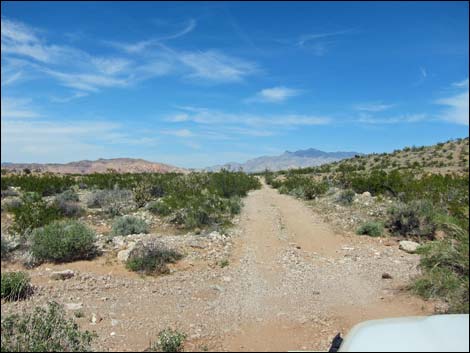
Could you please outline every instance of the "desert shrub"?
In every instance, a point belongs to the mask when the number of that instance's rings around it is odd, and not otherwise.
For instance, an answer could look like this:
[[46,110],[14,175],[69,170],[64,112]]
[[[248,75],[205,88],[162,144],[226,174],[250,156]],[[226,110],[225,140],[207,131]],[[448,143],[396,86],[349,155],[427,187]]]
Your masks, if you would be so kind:
[[134,249],[130,252],[129,257],[126,263],[126,267],[133,271],[148,274],[163,274],[168,272],[167,263],[173,263],[182,258],[181,254],[174,250],[166,248],[164,245],[156,242],[146,244],[140,243],[136,245]]
[[296,197],[301,198],[308,200],[311,200],[320,195],[324,194],[328,189],[328,185],[326,182],[322,182],[316,181],[308,176],[306,176],[295,174],[289,175],[284,181],[274,184],[273,182],[273,187],[278,188],[280,193],[286,193]]
[[186,339],[186,335],[176,330],[169,329],[165,329],[158,334],[158,338],[156,342],[152,344],[148,351],[161,352],[182,352],[184,348],[183,344],[185,339]]
[[31,251],[35,259],[40,262],[44,261],[61,262],[68,262],[85,259],[90,259],[96,255],[95,238],[95,232],[85,225],[76,221],[56,221],[33,231],[31,238]]
[[1,233],[1,258],[2,260],[6,258],[7,257],[10,250],[10,246],[8,241]]
[[65,202],[77,202],[79,201],[79,197],[77,193],[72,190],[67,190],[62,193],[56,196],[55,199],[56,201]]
[[147,223],[143,220],[139,218],[132,216],[124,216],[115,219],[112,226],[112,234],[116,236],[123,236],[131,234],[148,233],[149,229]]
[[159,200],[152,201],[147,204],[146,209],[155,214],[157,214],[161,216],[166,216],[170,215],[172,211],[170,206],[165,203],[163,199],[159,199]]
[[239,214],[241,211],[242,206],[242,202],[241,198],[237,196],[234,196],[226,200],[227,205],[227,209],[228,209],[230,214],[233,215]]
[[58,303],[50,302],[47,308],[36,307],[32,312],[19,315],[2,316],[1,325],[1,352],[8,352],[79,352],[92,350],[90,344],[94,335],[87,331],[81,332],[77,324],[71,319],[67,320],[65,316],[65,311]]
[[355,196],[356,195],[354,191],[350,189],[346,189],[341,192],[338,197],[338,202],[344,205],[350,205],[353,203]]
[[2,208],[9,212],[13,212],[13,210],[19,208],[22,204],[22,202],[20,198],[16,197],[9,200],[5,200],[4,204],[3,204]]
[[133,199],[132,192],[128,190],[118,189],[114,189],[112,190],[100,190],[96,191],[89,195],[87,202],[87,207],[92,208],[102,208],[104,212],[112,216],[122,215],[126,211],[132,209],[133,206],[132,201]]
[[31,174],[25,175],[26,174],[2,176],[1,185],[2,183],[2,190],[4,190],[11,186],[20,187],[22,192],[35,192],[43,196],[50,196],[64,191],[71,187],[75,182],[73,178],[69,176],[54,175],[49,173],[38,175]]
[[1,198],[10,197],[19,196],[18,192],[13,189],[9,188],[1,191]]
[[418,249],[418,253],[421,255],[420,266],[423,273],[415,282],[413,286],[414,291],[425,298],[440,298],[446,300],[449,304],[449,312],[454,313],[469,313],[469,237],[468,230],[464,229],[452,223],[439,224],[439,228],[445,231],[448,237],[443,240],[429,242]]
[[180,204],[182,200],[175,197],[171,198],[165,198],[167,203],[174,209],[176,210],[173,215],[172,222],[183,226],[189,229],[216,224],[220,224],[226,222],[233,212],[236,212],[241,205],[236,205],[241,201],[227,199],[210,193],[204,193],[184,199],[184,204]]
[[382,223],[378,222],[366,222],[357,229],[357,234],[360,235],[368,235],[373,237],[377,237],[382,235],[383,233],[384,227]]
[[425,237],[432,238],[436,229],[436,226],[434,220],[435,215],[433,206],[429,201],[417,200],[408,204],[402,203],[394,207],[389,210],[389,217],[387,225],[392,233],[396,235]]
[[30,284],[30,279],[26,272],[7,272],[1,274],[1,298],[6,300],[13,301],[24,299],[28,297],[32,292],[32,288]]
[[145,204],[153,199],[152,191],[152,187],[153,188],[151,184],[147,182],[143,182],[141,183],[140,183],[133,189],[134,199],[138,207],[143,207]]
[[65,217],[73,218],[78,217],[84,214],[84,209],[76,202],[71,202],[59,200],[55,200],[54,204],[57,208],[62,216]]
[[27,235],[31,231],[36,228],[43,226],[61,217],[61,211],[54,205],[50,206],[43,200],[39,194],[35,193],[25,193],[21,199],[21,205],[11,210],[14,215],[14,221],[11,230],[15,233],[21,236]]

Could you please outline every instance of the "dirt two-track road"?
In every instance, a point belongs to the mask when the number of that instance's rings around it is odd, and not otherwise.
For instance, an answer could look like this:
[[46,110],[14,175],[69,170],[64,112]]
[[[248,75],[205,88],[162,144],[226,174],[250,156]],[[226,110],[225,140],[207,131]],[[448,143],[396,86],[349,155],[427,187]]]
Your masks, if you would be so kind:
[[[355,324],[364,320],[398,316],[425,315],[432,313],[432,305],[408,294],[403,289],[417,270],[418,256],[403,253],[394,242],[366,237],[337,234],[302,202],[263,185],[262,189],[250,192],[232,238],[233,250],[227,267],[211,266],[185,266],[168,276],[142,278],[125,270],[122,265],[99,260],[50,267],[54,269],[70,268],[78,271],[81,275],[60,283],[53,283],[46,277],[44,265],[31,273],[33,282],[43,289],[40,297],[55,297],[64,302],[81,301],[85,317],[77,320],[83,328],[96,331],[98,335],[94,348],[100,350],[121,351],[145,350],[161,329],[168,327],[177,328],[187,334],[186,351],[212,350],[241,351],[327,350],[332,339],[338,332],[345,333]],[[381,279],[384,271],[391,275],[393,279]],[[92,313],[98,318],[95,323],[89,322]]]

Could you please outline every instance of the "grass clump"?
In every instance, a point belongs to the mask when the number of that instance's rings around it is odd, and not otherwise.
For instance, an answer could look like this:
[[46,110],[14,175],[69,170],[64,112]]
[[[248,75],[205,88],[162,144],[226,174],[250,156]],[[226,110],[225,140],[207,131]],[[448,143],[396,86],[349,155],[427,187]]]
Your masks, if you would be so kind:
[[147,223],[143,220],[139,218],[132,216],[124,216],[118,218],[113,222],[112,229],[112,235],[119,236],[124,236],[132,234],[147,233],[149,231]]
[[168,273],[169,270],[167,266],[168,263],[173,263],[182,258],[182,255],[178,252],[174,250],[166,248],[165,246],[159,243],[154,242],[152,243],[144,244],[140,243],[130,252],[129,257],[126,263],[126,267],[132,271],[138,272],[149,275],[154,274],[163,274]]
[[158,334],[158,338],[156,342],[150,347],[149,351],[160,352],[182,352],[184,348],[184,342],[186,338],[186,335],[176,330],[169,329],[165,329]]
[[30,284],[30,279],[26,272],[17,271],[19,272],[7,272],[1,274],[1,298],[10,301],[14,301],[24,299],[28,297],[32,292],[32,287]]
[[85,225],[76,221],[57,221],[40,228],[34,230],[31,237],[31,251],[34,258],[39,262],[50,261],[59,263],[92,258],[96,255],[95,236],[95,232]]
[[383,224],[379,222],[375,222],[371,221],[372,222],[367,222],[362,225],[358,228],[356,233],[359,235],[368,235],[374,237],[378,237],[382,235],[384,230],[384,228]]
[[30,313],[25,313],[21,315],[11,315],[1,319],[1,352],[58,352],[62,351],[67,352],[79,352],[92,350],[90,344],[95,335],[87,331],[80,331],[78,325],[71,319],[67,320],[65,316],[65,311],[59,304],[52,302],[45,308],[37,307]]

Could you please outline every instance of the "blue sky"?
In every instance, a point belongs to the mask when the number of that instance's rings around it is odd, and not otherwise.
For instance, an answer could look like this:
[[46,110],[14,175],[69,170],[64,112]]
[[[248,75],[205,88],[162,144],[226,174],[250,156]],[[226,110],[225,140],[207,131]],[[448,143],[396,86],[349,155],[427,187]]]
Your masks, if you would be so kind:
[[65,3],[55,2],[2,2],[1,35],[1,141],[3,162],[65,162],[84,159],[135,157],[187,167],[201,167],[233,161],[242,162],[250,158],[312,147],[328,151],[351,150],[364,153],[389,151],[409,145],[424,145],[468,135],[469,113],[468,99],[469,33],[468,2],[239,2],[107,2]]

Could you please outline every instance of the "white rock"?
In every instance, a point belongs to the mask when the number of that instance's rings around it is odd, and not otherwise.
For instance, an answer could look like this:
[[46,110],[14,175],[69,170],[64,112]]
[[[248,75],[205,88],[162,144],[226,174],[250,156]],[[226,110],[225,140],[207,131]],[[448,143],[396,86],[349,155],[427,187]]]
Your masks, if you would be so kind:
[[63,280],[71,278],[75,275],[74,271],[68,269],[66,270],[60,271],[56,271],[51,273],[50,278],[54,280]]
[[371,197],[371,193],[367,191],[365,192],[363,192],[362,195],[364,197]]
[[131,251],[127,249],[119,251],[117,255],[117,259],[122,262],[126,262],[128,259]]
[[420,244],[412,241],[400,241],[399,245],[399,249],[400,249],[408,253],[412,253],[411,254],[415,253]]
[[83,303],[65,303],[64,306],[66,310],[79,310],[83,308]]

